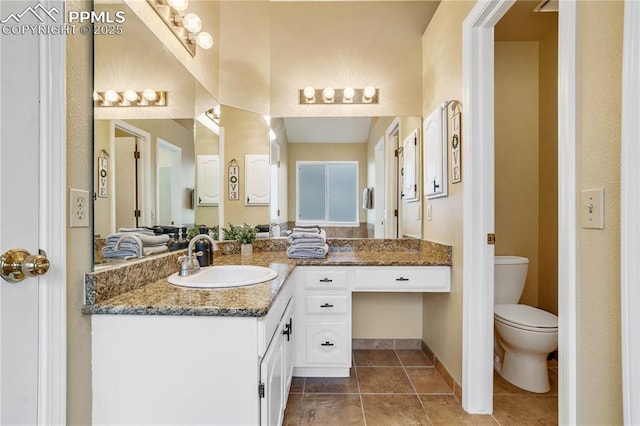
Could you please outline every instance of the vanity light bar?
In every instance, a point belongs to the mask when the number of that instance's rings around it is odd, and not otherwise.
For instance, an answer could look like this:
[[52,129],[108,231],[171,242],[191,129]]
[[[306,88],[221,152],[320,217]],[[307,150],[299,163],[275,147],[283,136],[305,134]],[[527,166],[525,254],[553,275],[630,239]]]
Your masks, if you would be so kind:
[[194,58],[196,54],[196,46],[206,49],[210,49],[214,45],[213,37],[207,32],[201,31],[203,23],[201,18],[194,13],[181,14],[188,8],[188,0],[177,1],[171,0],[146,0],[176,37]]
[[329,87],[322,89],[317,89],[309,86],[299,90],[299,104],[303,105],[310,104],[324,105],[331,104],[379,104],[379,89],[370,86],[360,89],[356,89],[349,87],[342,89],[336,89]]
[[107,90],[103,92],[94,91],[93,95],[94,105],[100,107],[162,107],[167,106],[167,91],[156,91],[152,89],[146,89],[142,91],[127,90],[123,91]]

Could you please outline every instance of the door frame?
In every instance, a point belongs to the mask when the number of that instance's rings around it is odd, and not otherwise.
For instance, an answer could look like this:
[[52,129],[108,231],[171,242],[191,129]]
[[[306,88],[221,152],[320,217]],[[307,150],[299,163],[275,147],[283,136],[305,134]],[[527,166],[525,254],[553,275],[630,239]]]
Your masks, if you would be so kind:
[[171,153],[172,168],[174,167],[178,170],[177,179],[173,179],[172,184],[172,190],[171,194],[175,195],[176,201],[172,203],[171,208],[172,221],[176,224],[180,224],[184,223],[183,218],[183,200],[180,193],[180,188],[182,188],[183,173],[182,168],[182,148],[164,139],[158,137],[156,140],[156,146],[155,177],[156,181],[155,208],[155,219],[153,224],[158,225],[162,225],[160,218],[160,169],[159,164],[160,152],[164,150]]
[[[401,216],[400,209],[400,204],[398,200],[398,160],[395,154],[400,142],[400,118],[395,118],[385,131],[385,149],[384,153],[385,159],[385,190],[384,227],[384,238],[398,238],[400,235],[400,220]],[[397,134],[397,140],[392,144],[393,134]],[[394,215],[394,210],[398,210],[398,215]]]
[[[493,411],[493,307],[494,303],[493,270],[494,246],[487,243],[488,234],[495,233],[494,202],[494,27],[516,0],[490,0],[476,4],[463,23],[463,100],[468,116],[463,122],[463,134],[467,135],[465,144],[464,167],[467,178],[463,191],[464,208],[463,217],[463,357],[463,407],[467,412],[488,414]],[[558,164],[559,272],[559,350],[561,354],[559,366],[559,424],[575,424],[577,417],[576,391],[577,345],[577,306],[576,299],[577,277],[576,154],[576,0],[560,1],[558,45]]]
[[625,425],[640,424],[640,408],[637,403],[640,398],[640,367],[637,362],[640,357],[640,291],[637,284],[640,280],[640,264],[636,261],[640,256],[640,197],[638,190],[640,186],[640,171],[637,166],[640,161],[640,147],[637,139],[640,134],[640,45],[640,3],[630,0],[626,0],[624,16],[623,64],[622,79],[622,135],[621,158],[621,287],[622,349],[623,415]]
[[[58,35],[40,35],[39,51],[40,63],[39,73],[40,87],[40,207],[39,212],[40,246],[47,252],[51,265],[49,272],[39,278],[39,362],[38,385],[38,425],[66,424],[66,295],[66,232],[67,228],[66,157],[66,37]],[[64,10],[64,1],[45,0],[40,2],[47,8],[56,7],[60,10]]]

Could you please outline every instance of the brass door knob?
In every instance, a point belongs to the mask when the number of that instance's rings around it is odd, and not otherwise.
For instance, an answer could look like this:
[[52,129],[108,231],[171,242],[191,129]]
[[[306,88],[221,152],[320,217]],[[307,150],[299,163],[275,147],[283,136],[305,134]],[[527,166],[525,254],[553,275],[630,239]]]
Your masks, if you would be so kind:
[[28,251],[24,249],[18,248],[9,250],[2,254],[0,261],[0,276],[8,282],[17,282],[21,281],[27,277],[42,275],[48,271],[50,263],[44,250],[39,250],[39,255],[30,255]]

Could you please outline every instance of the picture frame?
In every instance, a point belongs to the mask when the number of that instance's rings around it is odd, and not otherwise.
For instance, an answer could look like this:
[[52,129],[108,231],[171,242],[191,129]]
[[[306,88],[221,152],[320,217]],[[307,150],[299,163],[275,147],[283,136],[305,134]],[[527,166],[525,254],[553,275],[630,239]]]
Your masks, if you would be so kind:
[[451,162],[452,184],[459,183],[462,181],[461,142],[461,112],[458,112],[453,115],[451,122],[451,135],[450,139],[451,143]]

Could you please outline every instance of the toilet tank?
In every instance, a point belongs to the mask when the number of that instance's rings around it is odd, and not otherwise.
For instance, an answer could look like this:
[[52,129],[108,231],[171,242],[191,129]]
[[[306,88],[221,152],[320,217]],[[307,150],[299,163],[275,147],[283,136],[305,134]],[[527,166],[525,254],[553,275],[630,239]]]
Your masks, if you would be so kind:
[[517,304],[522,294],[525,285],[529,261],[527,258],[516,256],[494,256],[494,304]]

